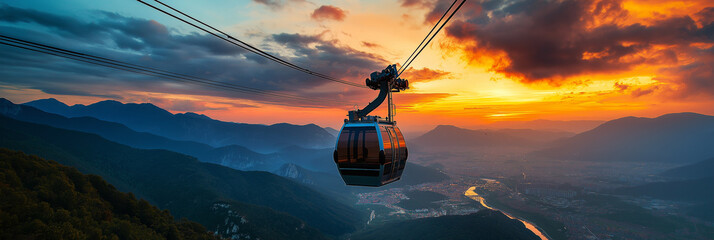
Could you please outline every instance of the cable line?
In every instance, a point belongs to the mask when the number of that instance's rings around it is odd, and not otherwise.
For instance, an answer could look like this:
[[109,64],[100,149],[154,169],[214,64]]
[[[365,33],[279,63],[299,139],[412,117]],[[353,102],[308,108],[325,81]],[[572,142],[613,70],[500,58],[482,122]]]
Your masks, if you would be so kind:
[[154,1],[188,18],[217,32],[226,36],[227,37],[222,37],[214,32],[210,31],[174,14],[168,12],[158,7],[141,0],[137,0],[137,1],[158,11],[174,18],[211,35],[253,53],[285,66],[289,67],[295,70],[303,72],[307,74],[328,80],[356,87],[367,88],[366,86],[359,84],[339,79],[301,67],[263,51],[232,36],[187,14],[168,5],[160,1],[156,0]]
[[[419,50],[414,57],[409,60],[401,69],[401,72],[396,76],[398,77],[405,71],[409,68],[408,67],[416,58],[426,47],[440,31],[450,20],[454,15],[461,7],[465,2],[467,0],[463,0],[457,7],[449,16],[445,21],[439,28],[429,39],[421,48],[417,47]],[[448,9],[447,12],[448,14]]]
[[458,0],[455,0],[449,7],[425,37],[420,43],[417,47],[412,53],[406,60],[398,70],[398,72],[402,70],[402,68],[412,57],[413,56],[432,33],[443,19],[448,13]]
[[0,44],[51,55],[91,64],[140,74],[172,80],[197,84],[201,84],[222,89],[262,95],[302,100],[313,102],[319,101],[332,102],[342,102],[332,99],[324,99],[310,98],[294,95],[281,93],[238,85],[172,72],[128,63],[120,61],[79,52],[64,49],[47,45],[6,36],[0,34]]

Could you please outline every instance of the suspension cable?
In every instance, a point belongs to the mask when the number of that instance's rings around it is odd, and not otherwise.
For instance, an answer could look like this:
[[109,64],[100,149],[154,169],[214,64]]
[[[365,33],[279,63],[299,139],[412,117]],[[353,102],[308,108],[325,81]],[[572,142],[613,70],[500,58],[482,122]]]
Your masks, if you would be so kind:
[[450,20],[466,1],[467,0],[463,0],[438,29],[421,48],[417,47],[419,50],[414,57],[409,60],[401,69],[401,72],[396,76],[398,77],[405,71],[409,68],[408,67],[416,58],[428,45],[433,39],[440,31]]
[[405,61],[400,67],[397,72],[401,71],[403,66],[407,64],[407,63],[418,50],[427,39],[437,27],[439,24],[448,13],[458,0],[455,0],[444,13],[434,26],[432,28],[429,32],[412,53]]
[[160,4],[213,30],[227,37],[223,37],[211,31],[210,31],[174,14],[168,12],[158,7],[141,0],[137,0],[137,1],[158,11],[174,18],[189,25],[220,39],[258,55],[280,64],[305,73],[308,74],[331,81],[362,88],[367,88],[366,86],[359,84],[339,79],[320,73],[298,66],[261,50],[238,39],[203,22],[164,3],[157,0],[154,0]]

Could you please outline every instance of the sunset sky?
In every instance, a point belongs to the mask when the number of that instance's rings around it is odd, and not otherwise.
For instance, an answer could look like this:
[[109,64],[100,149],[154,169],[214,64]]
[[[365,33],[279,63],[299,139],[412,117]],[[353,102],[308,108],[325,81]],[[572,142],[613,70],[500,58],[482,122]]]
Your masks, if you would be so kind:
[[[404,129],[425,130],[439,124],[474,126],[501,121],[550,120],[606,120],[627,116],[653,117],[671,112],[695,112],[714,115],[714,2],[649,0],[621,1],[526,1],[468,1],[403,75],[411,84],[411,89],[394,95],[399,125]],[[198,112],[225,121],[268,124],[284,122],[299,124],[315,123],[327,127],[339,127],[348,110],[364,107],[378,92],[323,80],[282,66],[222,41],[133,0],[119,1],[74,0],[68,1],[32,0],[3,0],[0,4],[0,34],[143,65],[261,89],[282,92],[317,99],[309,102],[235,92],[176,82],[95,66],[0,45],[0,96],[18,103],[52,97],[69,104],[88,104],[108,99],[124,102],[149,102],[173,112]],[[361,85],[370,72],[383,70],[388,64],[402,64],[453,1],[415,0],[378,1],[374,0],[324,1],[292,0],[213,0],[209,1],[167,0],[165,2],[248,43],[303,67]],[[376,115],[386,115],[385,109]]]

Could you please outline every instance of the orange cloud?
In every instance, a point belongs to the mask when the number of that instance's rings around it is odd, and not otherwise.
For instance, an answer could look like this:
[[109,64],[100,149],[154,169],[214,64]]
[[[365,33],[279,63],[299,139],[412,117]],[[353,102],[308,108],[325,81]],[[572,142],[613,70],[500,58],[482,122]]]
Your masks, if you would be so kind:
[[[655,11],[646,16],[643,9],[627,9],[638,5],[606,0],[600,1],[571,0],[567,1],[526,1],[522,6],[510,5],[506,2],[501,5],[485,7],[482,14],[469,15],[452,23],[445,31],[453,43],[449,47],[460,49],[469,61],[480,65],[486,63],[490,70],[526,84],[545,83],[556,87],[569,84],[576,84],[584,77],[592,76],[621,75],[640,76],[645,73],[635,71],[639,69],[652,70],[671,79],[678,79],[676,84],[691,85],[706,89],[712,89],[704,79],[714,79],[714,74],[707,70],[713,65],[710,56],[714,50],[709,44],[714,43],[714,10],[712,2],[694,1],[699,4],[686,4],[686,14],[659,14]],[[658,2],[658,6],[671,6],[668,2]],[[676,74],[684,75],[688,78],[673,78]],[[691,46],[709,46],[704,49]]]
[[346,16],[346,11],[343,10],[337,7],[329,5],[324,5],[314,10],[311,16],[314,19],[319,21],[326,20],[330,20],[343,21]]
[[421,69],[414,69],[410,67],[410,68],[406,70],[402,76],[403,78],[408,79],[411,83],[418,82],[424,82],[438,80],[449,76],[451,73],[445,71],[439,70],[435,70],[425,67]]

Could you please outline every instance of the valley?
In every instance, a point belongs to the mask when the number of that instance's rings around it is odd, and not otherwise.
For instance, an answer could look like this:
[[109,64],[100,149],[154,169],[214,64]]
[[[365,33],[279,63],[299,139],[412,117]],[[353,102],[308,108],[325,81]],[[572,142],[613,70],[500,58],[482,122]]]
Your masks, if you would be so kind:
[[[346,187],[336,172],[330,158],[331,148],[308,148],[322,142],[334,141],[335,135],[315,142],[274,149],[272,153],[260,153],[238,145],[216,147],[200,142],[172,139],[166,136],[138,131],[108,119],[100,120],[90,116],[73,117],[47,113],[28,105],[17,105],[3,99],[0,113],[11,118],[96,134],[92,135],[35,125],[6,118],[0,119],[8,132],[0,140],[0,146],[24,151],[53,159],[91,173],[100,174],[121,190],[131,191],[157,205],[204,224],[216,224],[216,218],[234,219],[211,230],[232,236],[278,236],[285,233],[304,238],[328,238],[347,239],[386,234],[377,229],[395,224],[416,224],[423,219],[430,221],[453,221],[452,216],[470,216],[492,210],[502,210],[508,218],[519,220],[522,228],[543,239],[626,239],[637,238],[660,239],[706,239],[714,234],[714,228],[707,215],[690,214],[694,208],[708,208],[699,198],[650,195],[648,191],[662,193],[660,189],[674,186],[669,181],[701,181],[710,175],[704,170],[712,166],[706,161],[689,166],[693,160],[671,161],[614,161],[607,159],[600,161],[545,157],[542,149],[557,149],[558,143],[583,138],[580,134],[547,130],[464,130],[451,126],[440,126],[414,139],[406,139],[410,144],[410,159],[402,180],[380,188]],[[92,151],[105,148],[138,156],[147,155],[153,148],[163,148],[189,155],[166,152],[166,157],[154,151],[164,164],[198,167],[204,176],[194,179],[204,185],[192,187],[196,193],[208,191],[213,197],[192,198],[205,203],[201,207],[210,213],[198,213],[187,208],[185,203],[163,196],[181,188],[163,190],[161,194],[146,192],[159,186],[142,182],[146,175],[125,175],[143,164],[129,162],[119,163],[119,157],[95,155]],[[262,179],[272,184],[249,187],[263,192],[240,193],[237,187],[213,182],[218,177],[242,184]],[[276,227],[271,234],[254,223],[281,221],[288,225],[309,225],[298,233]],[[162,176],[169,174],[192,175],[183,168],[169,167]],[[110,107],[152,109],[144,105],[110,105]],[[305,200],[334,209],[320,213],[316,204],[304,204]],[[130,150],[100,137],[138,148]],[[111,162],[104,163],[92,162],[91,158],[105,158]],[[677,195],[693,194],[686,188],[681,188]],[[175,180],[164,178],[161,184],[176,184]],[[283,216],[272,209],[284,210],[291,215]],[[80,150],[75,144],[93,142]],[[341,220],[328,224],[320,223],[331,218]],[[584,133],[591,136],[599,130],[595,128]],[[237,225],[243,231],[229,232]],[[305,131],[299,126],[293,126],[296,132]],[[139,116],[127,122],[141,122]],[[690,115],[679,115],[685,122]],[[273,173],[285,178],[272,179]],[[341,216],[331,216],[330,212],[339,212]],[[98,112],[112,112],[99,107]],[[35,107],[48,107],[34,102]],[[329,129],[316,129],[327,134]],[[75,139],[65,143],[62,138]],[[698,172],[688,179],[692,170]],[[450,140],[450,135],[462,135]],[[192,199],[188,194],[180,198]],[[212,121],[205,116],[201,121]],[[43,145],[45,149],[32,149]],[[290,207],[299,202],[298,208]]]

